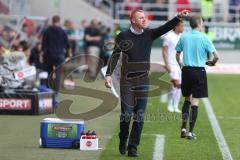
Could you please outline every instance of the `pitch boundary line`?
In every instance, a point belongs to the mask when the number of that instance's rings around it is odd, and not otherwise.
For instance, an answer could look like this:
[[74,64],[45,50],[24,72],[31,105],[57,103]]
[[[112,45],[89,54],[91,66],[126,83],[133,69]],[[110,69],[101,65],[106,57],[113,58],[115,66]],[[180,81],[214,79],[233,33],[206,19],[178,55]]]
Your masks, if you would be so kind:
[[164,150],[165,136],[163,135],[156,135],[156,139],[155,144],[153,155],[153,160],[163,160],[164,154]]
[[224,137],[219,124],[217,119],[215,115],[211,104],[208,98],[203,98],[204,107],[205,107],[207,114],[208,117],[213,131],[219,147],[223,158],[223,160],[233,160],[231,153],[227,144]]

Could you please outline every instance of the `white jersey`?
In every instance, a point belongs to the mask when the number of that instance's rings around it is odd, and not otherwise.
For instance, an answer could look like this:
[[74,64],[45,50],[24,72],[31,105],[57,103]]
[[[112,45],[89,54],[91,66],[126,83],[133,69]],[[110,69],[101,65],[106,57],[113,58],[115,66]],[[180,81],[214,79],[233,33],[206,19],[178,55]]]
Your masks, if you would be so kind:
[[178,66],[178,64],[176,60],[176,52],[175,48],[180,38],[181,34],[177,35],[174,31],[171,31],[167,33],[164,37],[163,42],[163,46],[168,46],[168,58],[167,60],[169,65],[172,66]]

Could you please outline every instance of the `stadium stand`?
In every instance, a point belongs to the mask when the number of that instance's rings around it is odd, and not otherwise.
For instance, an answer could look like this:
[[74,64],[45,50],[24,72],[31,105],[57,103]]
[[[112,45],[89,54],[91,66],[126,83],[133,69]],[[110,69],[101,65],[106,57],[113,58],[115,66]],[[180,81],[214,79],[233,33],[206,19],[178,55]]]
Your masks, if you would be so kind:
[[158,21],[161,20],[166,20],[174,16],[177,11],[184,9],[188,9],[192,11],[192,15],[197,15],[201,13],[202,6],[207,7],[209,6],[209,3],[212,3],[212,21],[216,23],[227,22],[235,22],[240,23],[240,5],[237,0],[221,1],[217,1],[204,3],[204,1],[198,1],[192,0],[184,4],[184,1],[178,0],[177,1],[173,0],[168,1],[166,0],[152,0],[148,1],[144,0],[119,0],[115,1],[109,0],[85,0],[90,4],[107,13],[115,19],[128,19],[129,11],[135,8],[138,8],[147,11],[149,19]]

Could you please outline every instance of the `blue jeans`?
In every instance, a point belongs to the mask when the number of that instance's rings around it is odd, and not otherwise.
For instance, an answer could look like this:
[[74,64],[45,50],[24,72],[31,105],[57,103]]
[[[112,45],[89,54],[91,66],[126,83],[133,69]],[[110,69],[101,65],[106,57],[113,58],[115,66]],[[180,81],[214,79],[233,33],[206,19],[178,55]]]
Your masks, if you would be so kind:
[[[124,83],[120,83],[121,101],[121,105],[120,126],[120,130],[119,137],[121,142],[127,142],[128,136],[129,138],[128,144],[128,148],[129,147],[136,149],[140,142],[141,135],[143,127],[144,121],[144,116],[147,104],[149,86],[148,79],[147,77],[146,81],[140,84],[138,83],[126,81]],[[132,118],[133,118],[133,122],[131,131],[129,136],[129,127]]]

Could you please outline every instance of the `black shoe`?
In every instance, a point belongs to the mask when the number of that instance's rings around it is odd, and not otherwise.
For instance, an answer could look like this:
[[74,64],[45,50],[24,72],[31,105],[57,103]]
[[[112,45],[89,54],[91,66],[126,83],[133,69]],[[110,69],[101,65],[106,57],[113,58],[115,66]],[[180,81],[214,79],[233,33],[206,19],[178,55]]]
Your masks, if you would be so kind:
[[191,132],[189,132],[187,136],[187,139],[192,140],[196,140],[197,139],[196,134],[195,134]]
[[182,128],[180,138],[186,138],[187,134],[186,129],[184,128]]
[[128,148],[128,156],[131,157],[138,157],[137,150],[138,149],[132,148]]
[[126,143],[127,142],[121,142],[120,140],[119,147],[119,151],[121,155],[125,155],[126,153],[127,148]]

